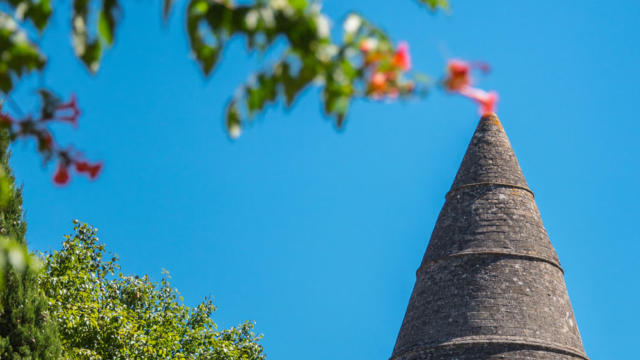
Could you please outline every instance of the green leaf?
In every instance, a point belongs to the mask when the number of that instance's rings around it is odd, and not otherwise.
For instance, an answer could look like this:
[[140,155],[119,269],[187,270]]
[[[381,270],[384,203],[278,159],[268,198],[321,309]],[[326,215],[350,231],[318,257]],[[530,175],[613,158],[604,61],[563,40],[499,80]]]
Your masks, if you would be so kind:
[[305,0],[289,0],[289,4],[296,10],[298,11],[302,11],[306,9],[308,5],[307,1]]
[[438,9],[439,8],[445,10],[449,10],[449,5],[448,0],[419,0],[421,3],[426,4],[429,8],[430,10],[434,11]]
[[113,43],[113,24],[110,23],[108,16],[104,11],[100,11],[99,14],[98,28],[98,32],[102,40],[106,42],[107,44],[112,45]]
[[219,31],[215,32],[211,29],[203,30],[202,27],[208,24],[210,26],[213,22],[207,18],[213,15],[217,12],[212,12],[209,3],[203,0],[193,0],[188,4],[187,15],[187,32],[194,57],[199,63],[201,68],[205,75],[209,75],[217,62],[222,48],[224,44],[224,38],[221,37]]
[[189,13],[190,15],[201,16],[205,14],[209,9],[209,3],[205,0],[192,0],[192,1],[189,5]]

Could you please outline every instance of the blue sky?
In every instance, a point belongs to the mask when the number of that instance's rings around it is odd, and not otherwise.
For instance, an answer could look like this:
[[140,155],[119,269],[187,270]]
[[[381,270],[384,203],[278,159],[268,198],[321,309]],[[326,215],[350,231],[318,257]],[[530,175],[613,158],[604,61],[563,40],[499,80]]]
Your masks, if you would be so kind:
[[[167,28],[161,26],[159,1],[125,1],[125,16],[114,47],[106,56],[99,74],[91,77],[74,58],[69,43],[68,14],[59,12],[41,42],[51,61],[42,81],[62,94],[77,93],[83,112],[79,129],[56,128],[60,141],[73,143],[90,158],[104,160],[106,170],[95,183],[76,177],[66,189],[52,186],[53,165],[43,169],[31,144],[16,144],[12,163],[19,182],[23,183],[29,243],[32,249],[56,249],[76,218],[99,227],[102,240],[119,256],[126,272],[158,276],[165,267],[190,305],[211,294],[219,308],[214,317],[223,327],[253,319],[270,359],[384,359],[390,356],[415,279],[415,274],[438,214],[478,120],[475,106],[467,100],[435,92],[427,100],[393,104],[359,101],[352,108],[345,131],[338,132],[321,113],[316,89],[307,90],[291,111],[276,105],[250,125],[236,143],[229,140],[222,129],[222,113],[227,99],[252,70],[269,64],[261,56],[247,54],[243,41],[232,41],[214,75],[205,80],[188,54],[182,6]],[[567,285],[587,353],[593,359],[628,359],[638,356],[633,345],[639,343],[637,298],[640,294],[637,178],[640,174],[637,113],[640,52],[640,3],[632,1],[603,2],[477,1],[452,0],[452,14],[431,15],[414,1],[327,1],[323,7],[337,25],[349,10],[358,10],[391,33],[394,39],[409,41],[415,69],[438,76],[450,56],[491,62],[494,72],[480,81],[482,87],[499,91],[501,99],[498,110],[566,272]],[[40,79],[21,83],[17,100],[24,109],[33,109],[32,92]]]

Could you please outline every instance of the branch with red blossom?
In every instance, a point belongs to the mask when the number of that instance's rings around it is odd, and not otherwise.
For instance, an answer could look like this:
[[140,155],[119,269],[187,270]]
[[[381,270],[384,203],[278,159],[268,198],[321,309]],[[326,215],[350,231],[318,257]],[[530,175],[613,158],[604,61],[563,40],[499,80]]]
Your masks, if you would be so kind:
[[316,24],[311,21],[309,30],[303,33],[313,35],[309,41],[296,45],[284,53],[281,60],[269,68],[252,76],[248,82],[240,88],[227,107],[226,123],[229,134],[232,138],[240,137],[242,125],[255,114],[265,109],[267,105],[283,99],[286,106],[290,106],[298,95],[309,86],[317,85],[321,87],[322,101],[325,113],[334,118],[337,127],[342,128],[351,102],[357,98],[382,99],[408,98],[417,95],[424,96],[427,92],[427,84],[426,77],[416,73],[408,73],[412,66],[408,43],[404,42],[394,44],[384,32],[358,14],[354,13],[347,16],[343,24],[344,34],[342,43],[334,43],[327,35],[317,36]]
[[83,155],[72,147],[62,148],[55,142],[52,134],[47,126],[51,123],[59,122],[72,124],[75,128],[81,113],[78,107],[76,97],[72,96],[70,100],[65,102],[49,91],[42,89],[38,91],[42,101],[40,114],[37,118],[31,115],[18,119],[2,111],[0,105],[0,127],[7,130],[12,141],[23,138],[33,138],[37,142],[38,150],[43,157],[45,163],[57,159],[58,166],[53,178],[55,185],[66,185],[70,179],[70,170],[74,170],[79,174],[87,175],[92,180],[97,178],[103,166],[100,162],[92,163],[84,159]]

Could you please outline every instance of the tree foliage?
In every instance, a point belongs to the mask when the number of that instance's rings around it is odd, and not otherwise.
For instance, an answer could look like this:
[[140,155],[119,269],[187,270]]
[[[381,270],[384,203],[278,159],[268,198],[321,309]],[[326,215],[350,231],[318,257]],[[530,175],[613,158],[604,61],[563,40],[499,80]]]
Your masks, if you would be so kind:
[[8,133],[0,128],[0,168],[4,175],[1,179],[0,189],[3,201],[0,210],[0,261],[5,260],[0,266],[0,274],[2,286],[0,290],[0,359],[17,360],[56,359],[60,351],[60,346],[55,326],[50,317],[45,299],[38,286],[37,275],[33,258],[26,253],[26,242],[25,237],[26,227],[22,213],[22,200],[21,189],[14,187],[14,179],[9,168]]
[[180,359],[225,360],[260,360],[265,358],[258,337],[252,332],[253,324],[247,322],[226,330],[218,330],[211,316],[216,309],[209,298],[194,307],[185,306],[179,292],[172,288],[166,274],[159,283],[151,281],[148,276],[131,276],[121,273],[117,258],[106,254],[104,245],[97,237],[97,230],[88,225],[75,221],[74,235],[66,236],[61,250],[48,254],[44,260],[44,271],[40,278],[40,283],[49,300],[52,316],[57,322],[62,342],[63,359],[83,360],[112,359]]

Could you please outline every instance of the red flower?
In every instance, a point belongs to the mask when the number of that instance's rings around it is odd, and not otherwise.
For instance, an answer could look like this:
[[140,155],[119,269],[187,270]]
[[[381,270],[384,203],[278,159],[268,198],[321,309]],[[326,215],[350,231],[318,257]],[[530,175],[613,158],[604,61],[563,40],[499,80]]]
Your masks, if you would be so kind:
[[481,115],[495,112],[496,104],[498,100],[498,94],[494,91],[487,92],[471,86],[473,81],[471,75],[471,70],[475,68],[483,72],[487,72],[491,70],[488,64],[480,62],[468,62],[456,59],[448,60],[447,67],[447,76],[444,80],[444,85],[447,90],[458,93],[475,101],[479,106],[479,111]]
[[496,107],[499,97],[498,98],[498,93],[495,91],[490,91],[481,99],[480,104],[481,106],[479,110],[482,115],[484,115],[497,112],[496,111]]
[[59,186],[66,185],[69,181],[69,174],[67,166],[60,164],[54,176],[53,180],[56,185],[61,185]]
[[89,166],[90,166],[88,162],[84,161],[78,161],[74,163],[77,172],[78,171],[80,173],[88,171]]
[[459,91],[460,94],[469,98],[473,100],[479,104],[479,111],[480,115],[484,115],[495,112],[496,104],[498,100],[498,96],[497,92],[493,91],[487,92],[483,90],[470,87],[465,87]]
[[85,161],[76,161],[74,164],[77,172],[82,173],[86,173],[92,179],[98,178],[97,177],[101,170],[103,165],[101,163],[91,164]]
[[398,46],[395,54],[393,60],[393,65],[400,67],[404,71],[408,71],[411,67],[411,58],[409,52],[409,47],[408,43],[404,42],[400,42]]
[[97,178],[97,177],[101,171],[103,165],[100,163],[96,163],[98,164],[94,164],[89,167],[88,172],[90,178],[93,179]]
[[449,59],[447,66],[448,70],[452,73],[461,74],[467,74],[469,71],[471,67],[469,63],[465,61],[457,59],[451,59],[450,61]]
[[445,88],[450,91],[457,91],[467,86],[470,86],[473,82],[471,75],[471,69],[477,69],[486,73],[490,71],[490,66],[483,62],[468,62],[457,59],[448,60],[447,67],[447,76],[444,81]]
[[470,69],[470,65],[466,62],[461,60],[453,59],[448,62],[447,67],[448,74],[446,79],[444,80],[444,84],[447,90],[452,91],[458,91],[471,84]]
[[71,112],[61,116],[57,116],[57,120],[71,123],[73,126],[77,126],[77,120],[80,115],[80,111],[77,105],[77,100],[75,96],[76,95],[72,95],[69,102],[60,104],[56,108],[57,111],[62,111],[67,110]]

